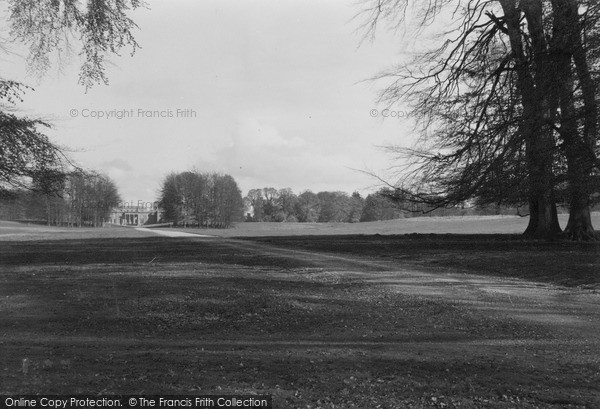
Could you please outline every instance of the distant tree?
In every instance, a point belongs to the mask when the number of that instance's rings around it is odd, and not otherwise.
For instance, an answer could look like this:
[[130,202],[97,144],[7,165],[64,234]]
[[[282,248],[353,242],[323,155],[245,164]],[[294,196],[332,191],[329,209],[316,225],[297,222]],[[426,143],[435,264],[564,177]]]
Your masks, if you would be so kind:
[[0,198],[0,220],[17,220],[24,219],[24,207],[22,203],[23,201],[23,191],[13,190],[9,192],[11,194],[6,194]]
[[325,191],[317,193],[320,205],[319,222],[344,222],[348,220],[351,209],[350,197],[344,192],[331,192]]
[[290,188],[276,189],[272,187],[267,187],[260,189],[251,189],[244,199],[247,208],[251,209],[251,215],[248,221],[265,222],[296,222],[298,219],[296,212],[297,197]]
[[185,227],[199,225],[200,221],[200,213],[202,210],[209,211],[209,209],[203,209],[202,204],[203,194],[208,194],[202,190],[203,185],[202,180],[205,177],[193,171],[186,171],[181,173],[177,177],[178,181],[179,193],[181,201],[180,214],[181,218],[177,222]]
[[108,218],[113,208],[115,208],[121,199],[117,186],[114,181],[104,174],[95,174],[93,177],[93,186],[90,193],[92,199],[90,202],[94,205],[89,207],[94,210],[93,211],[94,226],[98,227],[102,225],[104,221]]
[[320,207],[320,202],[318,196],[314,193],[308,190],[301,193],[298,197],[298,201],[296,206],[295,214],[299,222],[308,222],[313,223],[319,221]]
[[64,190],[61,195],[63,203],[50,197],[43,198],[46,203],[46,207],[51,214],[62,214],[62,219],[61,224],[65,223],[71,226],[84,227],[82,226],[100,227],[120,200],[120,197],[116,185],[108,176],[96,173],[88,172],[78,172],[70,175],[67,179]]
[[174,172],[165,177],[164,181],[163,181],[160,194],[159,205],[163,213],[163,219],[170,221],[178,221],[181,217],[181,210],[182,200],[179,191],[177,175]]
[[163,220],[172,222],[176,225],[186,226],[197,223],[196,217],[198,206],[198,196],[194,189],[197,187],[197,175],[192,172],[184,172],[176,174],[174,173],[167,175],[162,185],[159,201],[159,205],[163,212]]
[[269,222],[276,221],[279,210],[278,205],[279,196],[279,192],[275,188],[271,187],[266,187],[262,189],[264,201],[263,208],[263,221]]
[[294,194],[291,188],[283,188],[278,191],[278,195],[277,204],[278,211],[275,218],[277,222],[278,221],[297,222],[298,218],[295,212],[298,201],[298,197]]
[[30,190],[17,189],[10,191],[10,194],[0,198],[0,220],[5,220],[36,221],[41,223],[46,222],[46,212],[42,195]]
[[367,195],[365,200],[360,219],[361,222],[367,222],[385,220],[389,220],[403,217],[403,214],[397,199],[390,198],[390,190],[383,189],[376,193]]
[[369,222],[373,221],[382,220],[381,211],[382,206],[380,206],[381,198],[374,194],[370,194],[366,196],[364,205],[360,221],[363,222]]
[[212,174],[209,177],[213,189],[211,193],[211,227],[228,228],[235,222],[243,220],[243,201],[241,193],[236,181],[229,175]]
[[39,222],[44,222],[50,225],[77,227],[98,227],[102,226],[120,199],[116,185],[108,176],[93,172],[76,171],[72,172],[60,181],[60,185],[52,188],[52,194],[48,194],[37,188],[29,189],[20,189],[11,191],[12,198],[0,200],[0,206],[3,210],[1,217],[17,220],[29,220]]
[[202,173],[195,171],[189,171],[176,174],[171,174],[166,177],[163,183],[159,205],[163,211],[163,220],[185,227],[189,226],[223,228],[230,227],[232,223],[243,220],[244,203],[238,185],[230,175],[223,175],[215,173]]
[[264,199],[262,189],[251,189],[248,193],[244,200],[247,206],[251,209],[252,213],[252,221],[257,222],[263,221],[264,215]]
[[191,172],[184,172],[180,175],[183,180],[183,186],[186,220],[186,224],[202,226],[208,226],[214,217],[211,213],[214,207],[214,201],[213,196],[215,187],[214,186],[215,181],[212,175],[195,171]]
[[350,223],[355,223],[360,222],[365,200],[361,196],[359,192],[353,192],[353,193],[350,199],[350,207],[348,217],[346,221]]

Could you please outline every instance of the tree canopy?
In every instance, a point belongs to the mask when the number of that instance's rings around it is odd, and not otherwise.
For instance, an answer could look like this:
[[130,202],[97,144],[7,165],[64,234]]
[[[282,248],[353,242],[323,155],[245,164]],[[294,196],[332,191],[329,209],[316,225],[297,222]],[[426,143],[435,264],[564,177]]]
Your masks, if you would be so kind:
[[81,59],[79,83],[88,88],[101,83],[109,84],[106,72],[106,60],[109,55],[117,55],[126,47],[130,47],[132,56],[139,47],[133,33],[139,27],[129,16],[130,11],[145,5],[144,0],[91,0],[84,2],[73,0],[8,0],[8,15],[11,38],[28,46],[29,53],[27,60],[30,72],[38,76],[44,75],[54,63],[61,63],[75,54]]
[[175,223],[174,225],[186,227],[190,226],[223,228],[230,227],[233,222],[241,221],[243,217],[243,200],[237,184],[231,176],[214,173],[201,173],[194,170],[166,175],[161,189],[160,206],[163,211],[163,221]]
[[0,112],[0,165],[0,196],[9,194],[12,189],[34,188],[39,191],[49,192],[61,187],[64,176],[67,172],[68,161],[62,151],[45,136],[38,128],[50,126],[39,120],[19,117],[11,113]]
[[11,197],[0,197],[1,217],[11,220],[24,220],[44,223],[49,225],[77,227],[89,226],[100,227],[108,217],[111,211],[120,201],[118,190],[114,182],[107,175],[86,171],[73,171],[66,177],[61,179],[59,185],[52,188],[55,194],[50,195],[38,190],[25,189],[13,190]]

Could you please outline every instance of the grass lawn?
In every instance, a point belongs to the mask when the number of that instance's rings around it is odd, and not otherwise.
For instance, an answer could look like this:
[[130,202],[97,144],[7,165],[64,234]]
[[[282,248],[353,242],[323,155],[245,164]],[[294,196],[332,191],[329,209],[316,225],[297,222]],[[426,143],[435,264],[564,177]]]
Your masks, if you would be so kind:
[[[239,223],[228,229],[217,229],[177,228],[165,230],[179,230],[187,232],[195,232],[222,237],[292,236],[297,235],[369,235],[376,234],[387,235],[410,234],[414,233],[421,234],[522,234],[527,226],[528,218],[515,216],[465,216],[463,217],[422,217],[360,223],[253,223]],[[595,227],[600,227],[600,212],[593,212],[592,218]],[[561,213],[559,220],[562,227],[566,226],[569,216]]]
[[[599,289],[600,244],[524,242],[516,235],[399,235],[341,234],[333,228],[329,235],[292,234],[249,238],[168,238],[133,229],[68,230],[0,224],[0,393],[182,394],[271,393],[278,408],[600,408],[600,300]],[[30,363],[24,372],[23,359]]]

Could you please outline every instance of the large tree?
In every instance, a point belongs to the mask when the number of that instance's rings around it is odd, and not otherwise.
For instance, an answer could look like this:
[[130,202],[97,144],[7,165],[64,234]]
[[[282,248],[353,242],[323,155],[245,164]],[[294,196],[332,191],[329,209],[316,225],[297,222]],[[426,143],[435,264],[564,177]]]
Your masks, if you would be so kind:
[[[565,232],[572,239],[592,239],[594,235],[590,215],[590,198],[598,172],[597,95],[596,79],[590,66],[598,64],[598,35],[597,23],[600,9],[596,2],[572,0],[500,0],[487,2],[450,0],[433,0],[420,13],[421,28],[452,14],[452,22],[444,21],[452,28],[438,37],[438,45],[418,56],[412,63],[383,74],[378,78],[394,78],[382,93],[382,100],[389,104],[405,101],[411,103],[422,132],[419,146],[412,149],[395,149],[413,159],[398,188],[403,197],[437,206],[452,205],[473,197],[500,202],[525,202],[530,208],[530,223],[525,233],[533,237],[552,237],[560,232],[556,211],[562,185],[568,185],[567,203],[570,210],[570,219]],[[367,32],[373,35],[380,22],[385,21],[396,27],[410,15],[409,0],[368,1],[364,13]],[[415,8],[424,6],[415,2]]]

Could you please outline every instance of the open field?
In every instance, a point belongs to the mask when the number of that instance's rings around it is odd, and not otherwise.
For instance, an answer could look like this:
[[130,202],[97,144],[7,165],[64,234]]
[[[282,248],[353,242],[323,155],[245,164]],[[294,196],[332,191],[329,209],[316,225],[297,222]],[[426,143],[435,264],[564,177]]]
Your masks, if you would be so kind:
[[[167,393],[172,394],[265,393],[274,395],[275,408],[600,408],[600,278],[600,244],[523,242],[518,235],[324,235],[294,235],[235,239],[219,237],[161,237],[149,230],[107,229],[60,233],[49,228],[0,224],[0,235],[6,234],[0,245],[0,393]],[[24,374],[22,360],[27,358],[31,364]]]
[[[520,234],[525,230],[528,221],[527,217],[509,216],[467,216],[463,217],[422,217],[373,222],[357,223],[239,223],[228,229],[168,228],[153,228],[158,231],[180,231],[188,233],[230,238],[243,237],[316,235],[365,235],[436,234]],[[0,221],[0,240],[35,240],[72,239],[152,236],[157,235],[140,228],[141,234],[130,228],[113,227],[104,229],[82,228],[60,228],[37,225],[26,226],[15,222]],[[594,212],[591,217],[595,226],[600,226],[600,212]],[[568,216],[560,213],[559,220],[562,226],[566,225]]]
[[[527,226],[528,218],[515,216],[466,216],[462,217],[423,217],[361,223],[240,223],[229,229],[200,229],[194,228],[165,230],[179,230],[223,237],[289,236],[296,235],[367,235],[378,234],[385,235],[410,234],[414,233],[425,234],[521,234]],[[592,215],[594,226],[600,226],[600,212],[596,212]],[[559,217],[560,222],[563,227],[567,225],[568,215],[562,213]]]
[[109,239],[116,238],[155,237],[155,233],[139,231],[131,228],[72,228],[37,225],[30,225],[14,222],[0,221],[0,241],[20,241],[43,240],[81,240],[91,238],[105,238]]

